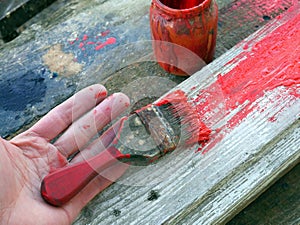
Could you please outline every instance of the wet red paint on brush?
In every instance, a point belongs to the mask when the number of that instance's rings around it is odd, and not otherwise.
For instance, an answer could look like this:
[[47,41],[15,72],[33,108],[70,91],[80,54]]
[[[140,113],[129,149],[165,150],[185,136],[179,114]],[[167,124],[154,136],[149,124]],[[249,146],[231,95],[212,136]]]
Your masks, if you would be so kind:
[[198,150],[200,151],[205,144],[210,139],[211,131],[202,121],[197,112],[195,107],[189,101],[186,94],[181,90],[177,90],[167,95],[162,99],[154,105],[159,106],[170,104],[169,103],[173,105],[174,109],[173,110],[174,115],[179,116],[182,124],[183,133],[187,133],[188,138],[182,137],[185,143],[182,144],[187,145],[193,145],[197,143],[201,146]]
[[[300,84],[300,15],[296,15],[293,19],[280,26],[254,45],[253,42],[245,43],[247,51],[243,52],[235,59],[230,62],[230,64],[239,63],[232,70],[224,74],[220,74],[217,81],[209,87],[201,91],[194,100],[199,115],[207,118],[208,120],[216,115],[212,112],[217,106],[212,103],[219,93],[214,90],[220,90],[225,104],[222,109],[227,116],[236,109],[237,113],[232,116],[227,123],[227,127],[231,129],[235,127],[253,111],[265,110],[259,108],[255,102],[266,94],[266,92],[273,91],[277,88],[282,87],[281,93],[288,93],[291,98],[300,98],[299,86]],[[268,121],[276,121],[275,117],[271,116]],[[272,101],[276,102],[276,98]]]

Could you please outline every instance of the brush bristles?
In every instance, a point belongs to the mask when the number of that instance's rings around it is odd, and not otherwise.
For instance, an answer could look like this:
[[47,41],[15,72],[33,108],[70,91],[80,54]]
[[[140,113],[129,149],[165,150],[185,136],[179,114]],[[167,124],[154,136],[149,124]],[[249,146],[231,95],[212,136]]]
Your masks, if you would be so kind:
[[[199,135],[203,134],[203,131],[207,132],[208,129],[206,127],[200,120],[199,115],[193,106],[189,103],[187,98],[183,91],[178,90],[166,96],[160,101],[155,104],[163,113],[167,120],[174,129],[177,135],[179,135],[180,140],[178,144],[188,145],[192,145],[197,143],[204,138]],[[204,139],[200,141],[205,141]]]
[[169,106],[169,109],[172,113],[174,117],[168,121],[173,125],[175,124],[179,125],[180,139],[180,144],[184,144],[189,145],[194,144],[198,142],[199,129],[200,125],[200,121],[197,114],[192,109],[189,104],[185,104],[179,103],[180,104],[172,103],[173,104]]

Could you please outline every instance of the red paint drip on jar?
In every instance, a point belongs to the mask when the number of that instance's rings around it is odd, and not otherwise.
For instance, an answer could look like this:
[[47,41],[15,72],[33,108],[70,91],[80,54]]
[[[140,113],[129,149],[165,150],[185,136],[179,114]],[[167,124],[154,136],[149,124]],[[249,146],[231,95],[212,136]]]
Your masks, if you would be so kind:
[[[155,56],[160,66],[168,72],[178,75],[190,75],[203,67],[207,63],[212,62],[215,51],[217,31],[218,8],[215,0],[174,0],[153,0],[150,9],[150,25]],[[192,54],[187,57],[187,52],[182,49],[189,50],[198,57],[190,57]],[[192,63],[190,58],[194,58]]]

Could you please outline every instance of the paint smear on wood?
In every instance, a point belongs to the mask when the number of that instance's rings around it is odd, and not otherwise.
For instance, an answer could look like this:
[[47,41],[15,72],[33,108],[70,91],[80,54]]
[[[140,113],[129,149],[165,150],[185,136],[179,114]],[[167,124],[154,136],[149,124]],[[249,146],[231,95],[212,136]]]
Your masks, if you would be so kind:
[[[260,98],[264,97],[266,93],[271,92],[280,87],[281,94],[288,94],[291,99],[300,99],[300,15],[296,15],[287,22],[276,29],[271,33],[267,35],[261,40],[254,44],[253,41],[243,44],[247,47],[245,51],[229,63],[236,66],[228,72],[219,75],[217,81],[209,87],[201,91],[196,98],[193,99],[200,117],[207,119],[205,121],[214,120],[216,105],[210,103],[215,102],[215,98],[219,97],[214,90],[220,90],[223,98],[222,109],[228,118],[227,124],[220,128],[223,130],[231,130],[238,125],[252,112],[263,112],[264,109],[259,108],[257,102]],[[272,122],[276,121],[276,115],[270,115],[269,121]],[[272,104],[279,104],[277,97],[273,97]],[[218,137],[222,139],[221,135]]]
[[95,36],[92,35],[84,34],[81,40],[77,37],[73,40],[69,41],[70,46],[71,45],[73,45],[77,42],[80,41],[78,44],[78,48],[82,50],[83,51],[85,51],[87,46],[91,45],[94,46],[94,50],[98,51],[108,45],[112,45],[116,43],[117,41],[118,40],[114,37],[109,37],[103,42],[101,42],[97,39],[101,38],[101,39],[105,38],[109,33],[110,35],[110,30],[105,30],[107,31],[104,31]]
[[62,51],[62,48],[60,44],[57,44],[50,48],[46,54],[42,57],[43,60],[45,65],[48,66],[51,71],[59,74],[59,75],[68,77],[80,73],[82,70],[83,65],[77,62],[76,61],[74,55],[71,53],[66,53]]

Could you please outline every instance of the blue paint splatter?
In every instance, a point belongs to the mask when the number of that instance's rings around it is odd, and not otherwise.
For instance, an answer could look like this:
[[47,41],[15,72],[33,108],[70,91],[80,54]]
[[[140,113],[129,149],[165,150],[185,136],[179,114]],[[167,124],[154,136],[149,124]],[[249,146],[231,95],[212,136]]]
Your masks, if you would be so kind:
[[11,111],[22,111],[29,105],[33,105],[38,102],[41,102],[43,97],[45,96],[46,90],[46,85],[44,81],[44,78],[37,74],[32,71],[30,71],[17,78],[12,78],[0,81],[0,104],[4,110]]

